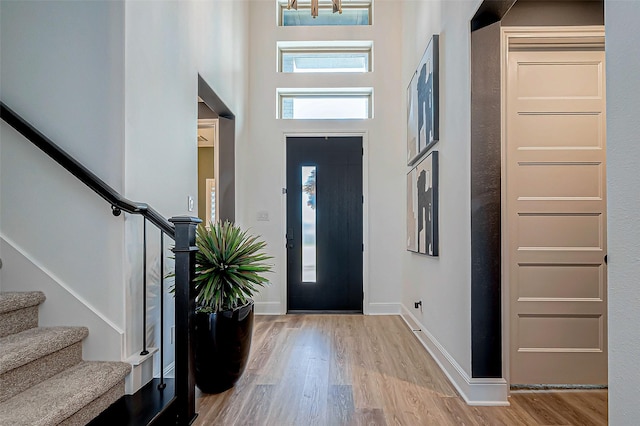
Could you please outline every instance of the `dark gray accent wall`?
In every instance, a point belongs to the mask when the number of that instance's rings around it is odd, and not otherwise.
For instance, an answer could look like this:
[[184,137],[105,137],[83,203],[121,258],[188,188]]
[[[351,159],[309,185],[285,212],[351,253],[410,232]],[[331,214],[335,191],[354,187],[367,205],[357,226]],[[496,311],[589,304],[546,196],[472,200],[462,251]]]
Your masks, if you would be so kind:
[[502,378],[501,279],[501,116],[500,23],[498,22],[472,32],[471,37],[471,262],[472,378]]
[[218,118],[218,114],[217,114],[210,109],[204,102],[198,102],[198,119],[213,119]]
[[572,1],[562,0],[555,1],[535,0],[518,0],[502,19],[502,26],[573,26],[604,25],[604,0],[576,0]]
[[505,14],[506,14],[516,1],[517,0],[485,0],[479,7],[471,21],[471,30],[474,31],[500,21]]
[[219,159],[218,163],[219,169],[219,177],[218,189],[220,193],[217,195],[219,202],[217,203],[218,215],[217,217],[221,220],[235,221],[235,120],[220,116],[219,121]]
[[220,117],[224,117],[234,119],[235,117],[234,115],[221,99],[217,95],[203,78],[198,74],[198,95],[211,110]]

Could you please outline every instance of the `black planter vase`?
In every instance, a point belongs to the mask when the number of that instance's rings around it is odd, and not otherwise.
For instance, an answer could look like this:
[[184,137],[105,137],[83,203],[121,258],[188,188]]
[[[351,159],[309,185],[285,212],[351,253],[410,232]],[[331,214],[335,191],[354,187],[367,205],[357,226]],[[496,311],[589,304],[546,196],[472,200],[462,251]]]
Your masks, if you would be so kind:
[[219,393],[232,388],[243,373],[247,363],[251,345],[254,311],[254,304],[252,300],[248,303],[235,309],[211,314],[205,313],[197,313],[195,321],[195,374],[197,387],[204,393]]

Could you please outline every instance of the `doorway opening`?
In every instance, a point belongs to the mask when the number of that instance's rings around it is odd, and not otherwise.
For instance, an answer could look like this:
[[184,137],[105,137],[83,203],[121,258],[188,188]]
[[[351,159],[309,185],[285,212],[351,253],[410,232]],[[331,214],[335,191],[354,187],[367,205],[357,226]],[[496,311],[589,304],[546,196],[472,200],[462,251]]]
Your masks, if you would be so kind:
[[[507,177],[505,169],[505,152],[502,110],[506,101],[503,81],[505,58],[501,56],[503,47],[503,30],[518,28],[539,34],[552,28],[562,32],[567,38],[563,47],[549,39],[535,49],[543,50],[554,44],[562,51],[579,39],[586,43],[578,50],[597,49],[598,40],[579,33],[583,30],[604,32],[604,9],[602,1],[571,1],[541,2],[533,0],[483,1],[471,23],[471,249],[472,255],[471,286],[472,354],[471,378],[503,379],[507,385],[519,384],[511,376],[512,349],[518,345],[511,332],[514,324],[510,309],[511,297],[535,299],[553,299],[553,294],[513,294],[508,283],[509,242],[506,234],[506,199],[507,184],[512,186],[523,176]],[[530,353],[540,350],[548,353],[579,352],[584,349],[566,340],[565,346],[537,348],[544,342],[526,342],[518,353]],[[526,151],[542,156],[544,151],[562,151],[566,145],[559,144],[556,148],[532,145],[535,149],[520,147],[519,154]],[[606,315],[600,319],[591,321],[593,333],[580,334],[587,340],[606,328]],[[562,385],[579,386],[582,380],[567,381],[559,378],[552,380],[533,380],[525,385],[555,384],[562,380]],[[601,342],[594,346],[592,341],[577,342],[591,345],[589,350],[606,354],[606,335],[600,334]],[[541,125],[536,130],[548,130],[545,139],[549,141],[557,134],[556,129]],[[534,86],[548,89],[550,79],[545,76]],[[523,114],[527,118],[538,118],[546,113],[543,109],[532,114]],[[560,295],[551,306],[560,306],[568,296]],[[531,228],[524,222],[534,216],[518,215],[525,220],[517,226]],[[581,153],[574,149],[575,157],[563,163],[579,161]],[[600,271],[606,279],[606,265],[600,258]],[[521,36],[520,47],[525,47],[524,39],[536,37],[530,34]],[[595,281],[581,280],[587,285],[596,288]],[[599,291],[605,297],[606,289],[601,281]],[[544,94],[529,93],[526,97],[544,97]],[[586,131],[584,126],[576,126],[577,133]],[[595,250],[604,255],[604,244]],[[566,180],[557,177],[557,183],[567,184]],[[526,313],[525,323],[533,317]],[[585,314],[598,317],[596,311]],[[584,379],[593,384],[600,380]],[[538,363],[533,363],[533,369],[538,369]],[[555,270],[569,271],[570,267]],[[576,280],[565,280],[575,285]],[[541,76],[536,70],[532,75]],[[601,168],[604,177],[604,161]],[[542,179],[533,179],[536,184]],[[531,197],[546,197],[539,194]],[[540,284],[545,280],[535,279]],[[525,268],[524,273],[533,271]],[[602,236],[607,230],[602,228]],[[604,141],[601,146],[604,153]],[[553,203],[559,200],[547,200]],[[536,169],[532,166],[527,171]]]
[[235,221],[235,116],[204,80],[201,76],[198,77],[198,217],[207,225],[212,222],[222,220]]
[[214,113],[199,97],[198,104],[198,212],[198,216],[206,226],[217,221],[216,196],[218,190],[216,182],[219,181],[218,175],[220,166],[219,163],[219,135],[218,131],[219,123],[218,115]]

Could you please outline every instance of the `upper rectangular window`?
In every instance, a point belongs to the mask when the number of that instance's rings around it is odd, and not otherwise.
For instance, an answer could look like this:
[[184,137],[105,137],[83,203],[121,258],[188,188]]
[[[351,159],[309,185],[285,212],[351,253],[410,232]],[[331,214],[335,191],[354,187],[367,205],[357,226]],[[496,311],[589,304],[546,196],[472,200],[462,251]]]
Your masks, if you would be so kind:
[[372,117],[372,88],[338,88],[336,89],[279,89],[279,118],[284,119],[367,119]]
[[342,72],[357,73],[371,72],[372,41],[344,42],[340,41],[322,42],[306,42],[278,42],[279,63],[278,71],[289,73],[338,73]]
[[356,26],[371,25],[371,1],[351,2],[347,5],[343,0],[342,7],[342,13],[333,13],[331,0],[319,0],[318,17],[311,17],[311,5],[309,1],[298,2],[298,9],[287,9],[287,1],[279,1],[280,12],[279,26],[322,26],[327,25],[350,26]]
[[369,71],[369,52],[282,52],[282,72],[302,73],[315,72],[365,72]]

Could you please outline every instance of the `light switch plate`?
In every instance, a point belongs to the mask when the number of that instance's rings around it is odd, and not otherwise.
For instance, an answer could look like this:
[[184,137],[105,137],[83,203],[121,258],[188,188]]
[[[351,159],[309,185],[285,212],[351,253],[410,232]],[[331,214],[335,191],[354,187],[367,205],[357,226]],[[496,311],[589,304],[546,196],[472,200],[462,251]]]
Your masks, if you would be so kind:
[[188,196],[188,211],[192,212],[193,210],[194,212],[194,198],[192,196]]

